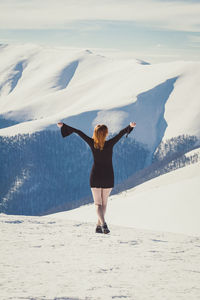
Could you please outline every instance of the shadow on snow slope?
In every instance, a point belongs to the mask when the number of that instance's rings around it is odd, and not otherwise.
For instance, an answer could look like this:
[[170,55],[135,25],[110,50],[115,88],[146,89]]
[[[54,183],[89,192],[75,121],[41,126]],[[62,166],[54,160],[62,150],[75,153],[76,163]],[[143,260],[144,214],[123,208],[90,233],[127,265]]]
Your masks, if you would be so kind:
[[19,81],[22,76],[24,69],[26,66],[26,60],[22,60],[17,63],[13,69],[12,73],[11,74],[8,78],[0,87],[0,92],[3,87],[3,86],[8,84],[10,85],[10,89],[9,94],[15,89]]
[[[165,109],[165,105],[168,99],[174,88],[174,84],[178,77],[173,78],[169,79],[153,88],[149,90],[138,95],[137,101],[128,105],[102,111],[98,110],[89,111],[65,118],[63,121],[64,122],[73,127],[77,127],[91,136],[93,132],[94,122],[96,120],[101,123],[104,123],[106,114],[109,123],[112,125],[112,119],[116,119],[119,113],[122,117],[120,121],[122,129],[123,128],[128,125],[130,121],[134,121],[138,124],[134,132],[134,137],[136,140],[144,145],[147,145],[151,153],[153,154],[161,142],[168,124],[164,118]],[[152,155],[148,158],[148,164],[152,163],[151,162]],[[55,125],[51,125],[48,129],[51,129],[55,128]]]
[[79,63],[79,60],[76,60],[72,62],[63,69],[57,77],[57,81],[56,85],[53,86],[53,88],[61,89],[65,89],[68,85],[72,79],[75,73]]

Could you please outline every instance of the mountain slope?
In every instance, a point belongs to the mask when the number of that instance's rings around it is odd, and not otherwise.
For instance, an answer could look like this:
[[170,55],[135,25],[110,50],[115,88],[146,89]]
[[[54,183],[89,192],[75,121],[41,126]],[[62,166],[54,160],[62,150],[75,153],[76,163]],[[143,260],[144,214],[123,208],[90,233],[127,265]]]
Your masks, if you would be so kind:
[[[59,120],[68,118],[72,116],[77,116],[77,118],[70,118],[71,122],[91,133],[93,127],[96,122],[107,122],[111,132],[115,132],[131,120],[137,121],[138,126],[135,138],[153,148],[160,139],[185,134],[200,136],[200,119],[198,115],[199,105],[198,96],[199,92],[200,64],[196,62],[179,62],[151,65],[140,64],[137,60],[118,60],[109,58],[87,51],[77,51],[66,48],[49,48],[27,45],[16,46],[8,45],[0,51],[1,67],[1,86],[0,109],[3,117],[17,121],[19,124],[14,127],[0,130],[0,135],[12,135],[18,133],[25,133],[43,129]],[[91,116],[90,124],[83,115],[86,112],[90,112]]]
[[[199,184],[200,180],[200,161],[195,164],[189,165],[146,182],[134,188],[112,196],[110,198],[107,211],[107,222],[113,224],[148,229],[165,231],[200,236],[200,217],[199,219],[200,203],[199,198],[200,192],[200,188]],[[58,216],[60,217],[82,221],[96,221],[96,214],[93,204],[89,204],[76,209],[60,213]]]

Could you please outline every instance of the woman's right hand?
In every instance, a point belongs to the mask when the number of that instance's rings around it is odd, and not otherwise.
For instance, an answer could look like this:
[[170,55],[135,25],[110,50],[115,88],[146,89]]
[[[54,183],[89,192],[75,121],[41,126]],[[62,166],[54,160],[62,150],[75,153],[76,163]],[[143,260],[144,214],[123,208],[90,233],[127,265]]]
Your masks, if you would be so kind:
[[63,125],[63,123],[62,122],[58,122],[57,125],[60,129]]
[[137,126],[136,125],[136,123],[134,122],[130,122],[130,126],[133,127]]

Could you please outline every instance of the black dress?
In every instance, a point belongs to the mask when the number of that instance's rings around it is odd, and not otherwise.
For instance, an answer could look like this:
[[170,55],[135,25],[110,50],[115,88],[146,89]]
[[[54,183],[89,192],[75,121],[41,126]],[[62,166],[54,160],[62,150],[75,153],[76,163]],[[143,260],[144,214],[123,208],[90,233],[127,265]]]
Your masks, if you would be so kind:
[[63,123],[63,125],[61,128],[61,133],[64,138],[74,132],[78,134],[90,147],[93,155],[94,161],[90,175],[90,187],[105,188],[110,188],[114,187],[114,175],[112,161],[113,146],[120,140],[122,136],[126,134],[128,135],[133,129],[130,125],[120,131],[117,135],[105,142],[103,150],[98,149],[94,148],[94,140],[86,135],[81,131],[75,128],[69,126]]

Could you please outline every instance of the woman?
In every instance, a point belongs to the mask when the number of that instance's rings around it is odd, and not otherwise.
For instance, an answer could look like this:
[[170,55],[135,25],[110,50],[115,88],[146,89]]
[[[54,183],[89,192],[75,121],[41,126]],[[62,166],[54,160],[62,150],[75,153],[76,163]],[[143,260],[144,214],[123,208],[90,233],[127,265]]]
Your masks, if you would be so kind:
[[114,175],[112,163],[112,156],[113,146],[120,140],[123,135],[128,134],[132,131],[136,124],[135,122],[131,122],[130,125],[120,131],[117,135],[110,139],[106,141],[106,138],[108,134],[108,129],[106,125],[97,125],[94,129],[93,137],[91,138],[89,137],[81,131],[75,128],[69,126],[64,123],[60,122],[56,124],[61,129],[61,133],[64,138],[74,132],[78,134],[91,148],[94,160],[90,176],[90,185],[97,213],[98,219],[96,230],[97,233],[104,233],[106,234],[110,232],[107,225],[105,221],[105,215],[107,204],[107,200],[114,185]]

